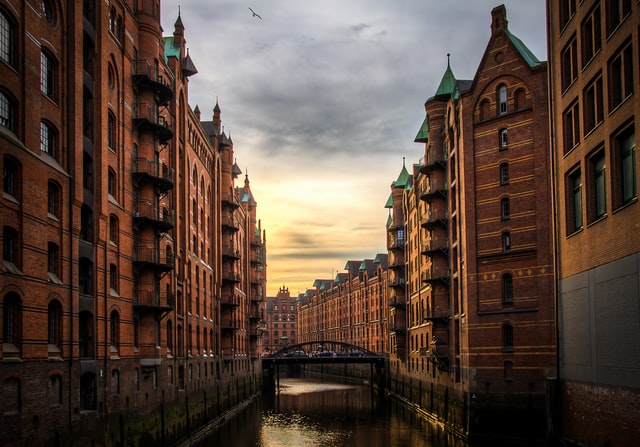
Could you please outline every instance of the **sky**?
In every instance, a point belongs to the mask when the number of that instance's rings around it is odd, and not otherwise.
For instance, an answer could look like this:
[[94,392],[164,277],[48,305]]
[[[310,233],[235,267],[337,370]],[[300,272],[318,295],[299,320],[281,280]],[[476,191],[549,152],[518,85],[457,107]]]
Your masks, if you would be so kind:
[[[547,60],[545,0],[376,0],[248,0],[161,0],[163,35],[172,35],[175,21],[180,11],[190,56],[199,70],[189,81],[189,106],[200,108],[203,120],[211,120],[216,100],[220,107],[224,130],[233,140],[237,163],[243,172],[235,186],[242,186],[247,174],[257,206],[257,214],[266,233],[267,259],[267,296],[275,296],[282,285],[288,287],[292,297],[312,287],[314,279],[333,279],[349,260],[373,259],[377,253],[386,253],[386,226],[388,211],[384,206],[391,191],[390,186],[402,170],[404,156],[408,171],[424,155],[424,145],[413,142],[425,116],[424,102],[434,94],[447,66],[447,53],[456,79],[473,79],[490,37],[491,9],[504,3],[511,32],[521,39],[540,60]],[[261,18],[252,16],[251,7]]]

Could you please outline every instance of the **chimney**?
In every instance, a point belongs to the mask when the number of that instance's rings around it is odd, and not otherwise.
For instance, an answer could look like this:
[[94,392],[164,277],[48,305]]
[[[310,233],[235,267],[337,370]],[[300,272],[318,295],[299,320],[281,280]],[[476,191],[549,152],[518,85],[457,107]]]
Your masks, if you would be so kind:
[[504,29],[507,30],[508,28],[508,23],[506,15],[506,9],[504,4],[494,8],[492,11],[492,15],[491,32],[492,36]]

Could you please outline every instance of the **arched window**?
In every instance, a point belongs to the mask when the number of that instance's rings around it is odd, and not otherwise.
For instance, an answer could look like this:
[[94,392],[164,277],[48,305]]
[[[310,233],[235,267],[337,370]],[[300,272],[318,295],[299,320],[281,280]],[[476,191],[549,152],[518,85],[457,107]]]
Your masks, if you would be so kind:
[[509,252],[511,249],[511,247],[510,232],[505,232],[503,233],[502,234],[502,251],[505,252]]
[[514,343],[513,326],[507,322],[502,325],[502,331],[503,351],[514,351]]
[[110,111],[108,112],[107,129],[107,147],[113,151],[115,151],[117,136],[116,134],[117,130],[116,119],[113,113]]
[[0,91],[0,125],[4,126],[13,132],[15,132],[15,120],[16,110],[15,101],[7,93]]
[[506,150],[508,147],[508,132],[507,128],[503,128],[499,130],[499,150]]
[[48,183],[48,213],[51,217],[60,218],[61,198],[60,186],[55,182],[50,180]]
[[59,301],[53,299],[48,306],[48,337],[49,351],[51,351],[54,346],[59,353],[62,346],[62,307]]
[[480,102],[479,111],[479,120],[481,121],[489,118],[490,108],[490,102],[489,100],[485,98]]
[[173,350],[173,340],[174,336],[173,331],[173,324],[171,320],[168,320],[166,326],[166,334],[167,340],[166,342],[168,353],[171,353]]
[[110,214],[109,235],[109,239],[111,243],[112,244],[117,246],[118,245],[119,235],[119,224],[117,216],[112,214],[111,216]]
[[505,162],[500,164],[500,183],[501,185],[505,185],[509,183],[509,167],[507,162]]
[[3,340],[4,346],[3,350],[5,355],[9,353],[15,354],[19,354],[19,349],[21,341],[22,313],[21,301],[18,295],[14,293],[9,293],[4,297],[3,304]]
[[41,52],[41,61],[40,80],[41,92],[49,98],[55,101],[57,92],[56,83],[57,82],[56,69],[57,65],[54,59],[46,50],[42,49]]
[[117,296],[119,288],[119,280],[118,269],[115,263],[111,263],[109,266],[109,279],[110,293]]
[[505,197],[501,199],[501,218],[502,220],[506,220],[510,218],[510,199]]
[[11,264],[12,270],[19,269],[21,265],[21,261],[19,245],[19,233],[13,227],[7,226],[3,226],[3,259],[5,266],[9,263]]
[[503,304],[507,305],[513,303],[513,280],[511,274],[504,274],[502,277],[502,300]]
[[503,115],[503,114],[507,113],[507,89],[506,85],[502,84],[498,87],[498,111],[499,115]]
[[15,66],[16,58],[15,53],[16,35],[16,28],[13,21],[9,16],[2,11],[0,11],[0,59],[11,66]]
[[14,199],[19,200],[20,196],[21,174],[21,166],[18,161],[11,157],[5,156],[3,159],[3,192],[8,195],[12,196]]
[[44,121],[42,121],[40,125],[40,146],[42,153],[46,154],[51,157],[57,161],[59,161],[58,159],[59,153],[57,145],[57,133],[54,127],[50,124]]

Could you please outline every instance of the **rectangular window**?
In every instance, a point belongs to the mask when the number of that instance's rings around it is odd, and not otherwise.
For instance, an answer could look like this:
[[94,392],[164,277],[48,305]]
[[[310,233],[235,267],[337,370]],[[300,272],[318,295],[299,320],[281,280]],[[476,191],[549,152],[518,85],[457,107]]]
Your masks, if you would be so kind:
[[13,110],[13,106],[11,102],[5,93],[0,92],[0,125],[4,126],[13,131],[14,129],[14,121],[13,117],[14,113]]
[[59,266],[58,257],[59,257],[57,244],[50,242],[48,244],[48,272],[58,275],[58,264]]
[[623,130],[612,137],[612,160],[613,166],[612,181],[614,197],[614,206],[617,208],[626,204],[633,200],[637,197],[636,166],[636,148],[634,127],[632,125]]
[[566,183],[567,195],[568,195],[566,215],[567,223],[567,233],[571,234],[581,229],[583,225],[582,218],[582,183],[581,174],[578,169],[567,176]]
[[586,16],[581,25],[581,39],[582,61],[582,67],[584,68],[601,48],[602,44],[601,19],[601,14],[599,4]]
[[607,37],[615,31],[619,25],[631,12],[631,0],[606,0],[606,25]]
[[507,149],[508,145],[508,130],[506,128],[499,130],[499,150],[503,150]]
[[116,134],[115,136],[116,130],[116,121],[114,116],[110,113],[108,115],[107,142],[108,148],[112,149],[113,150],[115,146]]
[[509,219],[510,215],[510,202],[509,198],[505,198],[501,199],[501,220],[505,220]]
[[16,230],[11,227],[5,226],[3,229],[3,260],[18,265],[18,234]]
[[574,147],[579,143],[580,139],[579,112],[579,106],[577,100],[565,110],[563,114],[563,150],[566,155]]
[[11,23],[3,12],[0,12],[0,59],[9,64],[9,65],[13,65],[13,33],[14,35],[13,27]]
[[611,112],[614,109],[625,99],[633,93],[633,67],[632,46],[629,40],[610,60],[608,66],[609,111]]
[[561,52],[561,81],[562,91],[565,91],[577,78],[578,73],[577,50],[577,40],[575,35],[573,35],[570,41]]
[[583,92],[583,100],[584,106],[583,110],[584,118],[583,116],[584,131],[585,135],[595,128],[598,124],[602,122],[604,117],[603,94],[603,83],[601,74],[598,74],[596,78],[587,86]]
[[606,179],[605,159],[604,152],[600,151],[600,152],[589,158],[592,179],[590,183],[589,199],[591,203],[589,205],[589,220],[592,222],[602,217],[606,214],[606,191],[605,187]]
[[43,51],[41,54],[41,91],[48,97],[52,99],[54,98],[55,90],[54,86],[55,76],[54,77],[55,72],[54,63],[52,59]]
[[54,133],[52,129],[47,123],[41,122],[41,151],[47,154],[53,158],[56,158],[56,149],[55,144]]
[[504,252],[508,252],[511,250],[511,246],[510,233],[505,231],[502,235],[502,251]]
[[575,14],[576,10],[576,0],[560,0],[559,5],[559,20],[560,29],[561,31]]
[[509,176],[508,163],[502,163],[500,166],[500,185],[504,185],[509,183]]

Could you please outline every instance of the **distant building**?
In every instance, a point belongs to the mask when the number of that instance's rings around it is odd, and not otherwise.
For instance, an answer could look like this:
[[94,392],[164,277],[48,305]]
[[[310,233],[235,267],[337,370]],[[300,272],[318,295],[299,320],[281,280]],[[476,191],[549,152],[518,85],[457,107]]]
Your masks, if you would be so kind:
[[557,260],[557,287],[562,419],[562,437],[579,445],[634,445],[640,438],[639,420],[640,382],[640,247],[638,189],[637,129],[640,125],[640,4],[632,0],[599,0],[589,1],[562,0],[547,2],[553,139],[553,174]]
[[388,259],[386,254],[378,254],[375,258],[356,261],[347,261],[344,272],[338,273],[334,279],[316,279],[312,288],[298,298],[298,332],[299,342],[309,342],[327,340],[352,344],[377,353],[387,352],[388,337],[387,326],[387,275]]
[[263,336],[262,344],[264,349],[267,353],[277,351],[285,347],[297,344],[298,338],[297,297],[291,297],[288,287],[282,286],[275,297],[267,297],[262,305],[264,310],[264,316],[263,320],[266,327]]
[[[3,416],[0,420],[0,440],[11,445],[87,444],[102,431],[111,431],[112,440],[146,415],[157,421],[159,412],[191,396],[196,400],[237,376],[248,375],[261,349],[258,336],[258,307],[264,295],[266,246],[247,178],[243,187],[234,185],[238,174],[231,139],[222,131],[220,107],[216,104],[211,121],[201,122],[199,109],[188,107],[189,78],[198,72],[187,50],[183,24],[179,15],[171,35],[162,38],[158,0],[80,2],[4,0],[0,4],[0,159],[3,171],[0,220],[3,256],[0,272],[0,299],[2,303],[2,342],[0,354],[0,392]],[[168,426],[153,432],[169,443],[182,432]]]
[[[547,380],[556,376],[556,348],[550,164],[547,88],[547,64],[539,61],[509,29],[504,5],[492,10],[490,39],[473,80],[457,81],[449,65],[434,96],[425,102],[426,117],[415,141],[425,145],[424,158],[409,172],[404,165],[386,204],[392,212],[387,226],[390,264],[389,293],[391,344],[391,364],[431,393],[431,411],[471,437],[486,434],[534,435],[546,427],[545,398]],[[394,383],[391,388],[403,389]]]

